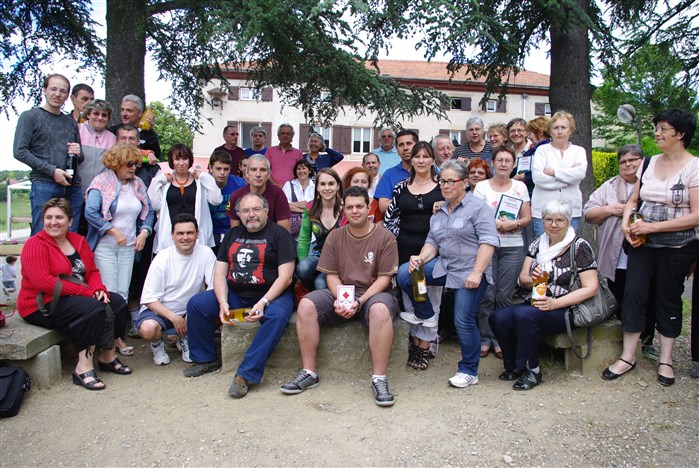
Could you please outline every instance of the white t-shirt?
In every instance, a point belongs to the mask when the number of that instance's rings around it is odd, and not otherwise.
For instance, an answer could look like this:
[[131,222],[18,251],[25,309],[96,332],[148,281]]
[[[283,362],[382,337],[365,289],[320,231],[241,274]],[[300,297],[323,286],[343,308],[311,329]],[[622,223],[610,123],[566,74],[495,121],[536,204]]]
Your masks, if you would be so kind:
[[[485,180],[478,183],[474,190],[473,195],[486,201],[487,205],[492,208],[494,217],[503,194],[504,195],[519,199],[525,202],[530,202],[530,197],[526,186],[522,181],[513,180],[510,188],[504,192],[497,192],[492,188],[489,180]],[[521,230],[517,230],[504,233],[498,231],[500,243],[500,247],[518,247],[524,245]]]
[[149,269],[141,296],[142,311],[147,308],[145,304],[158,301],[173,312],[181,316],[185,315],[187,303],[192,296],[204,290],[213,289],[213,277],[215,268],[216,258],[211,248],[197,243],[191,256],[185,256],[178,253],[174,245],[166,248],[158,253],[153,260]]

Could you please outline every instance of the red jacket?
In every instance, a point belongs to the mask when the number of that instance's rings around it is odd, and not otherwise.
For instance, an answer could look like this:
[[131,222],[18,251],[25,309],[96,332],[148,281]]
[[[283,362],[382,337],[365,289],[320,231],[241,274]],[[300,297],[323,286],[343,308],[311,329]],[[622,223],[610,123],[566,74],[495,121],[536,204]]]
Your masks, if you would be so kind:
[[[36,299],[38,293],[42,292],[45,304],[50,304],[56,283],[60,274],[72,275],[72,266],[69,260],[56,243],[44,230],[27,240],[21,252],[21,270],[22,280],[18,298],[18,310],[21,316],[25,317],[39,309]],[[84,280],[90,288],[66,281],[62,282],[61,296],[93,296],[96,291],[107,290],[101,279],[100,273],[95,264],[93,253],[84,237],[72,232],[67,232],[67,238],[76,250],[85,266],[86,270]]]

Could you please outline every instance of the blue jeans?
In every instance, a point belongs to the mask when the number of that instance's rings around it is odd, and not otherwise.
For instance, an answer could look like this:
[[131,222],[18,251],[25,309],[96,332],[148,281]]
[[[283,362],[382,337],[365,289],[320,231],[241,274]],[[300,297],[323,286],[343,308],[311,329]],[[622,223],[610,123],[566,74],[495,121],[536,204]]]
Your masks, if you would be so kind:
[[42,181],[32,181],[32,185],[30,193],[30,201],[32,213],[32,225],[31,234],[32,236],[43,230],[43,207],[50,199],[60,197],[66,198],[71,205],[73,213],[73,218],[70,231],[77,232],[81,221],[83,202],[83,197],[80,185],[65,187],[54,182]]
[[[532,221],[531,225],[533,226],[534,235],[534,239],[531,240],[533,241],[544,233],[544,228],[542,218],[532,217]],[[571,220],[571,225],[577,234],[579,231],[581,219],[580,217],[573,217]],[[525,248],[528,249],[529,245],[526,245]]]
[[309,291],[327,289],[326,274],[318,271],[316,269],[319,262],[319,256],[311,255],[299,261],[296,267],[296,274],[301,282]]
[[[274,300],[265,308],[264,316],[261,320],[261,325],[247,350],[237,371],[238,375],[255,384],[260,384],[266,362],[271,355],[283,334],[293,310],[294,294],[290,287],[280,296]],[[197,363],[210,362],[215,361],[218,357],[215,338],[215,323],[219,316],[219,305],[213,290],[208,290],[192,297],[187,304],[187,319],[188,341],[191,359]],[[231,309],[250,307],[259,301],[262,295],[252,300],[244,301],[233,290],[228,291],[228,302]]]
[[94,258],[96,265],[100,272],[103,282],[110,291],[115,291],[124,298],[128,298],[130,284],[135,254],[134,246],[116,246],[101,242],[94,248]]
[[[462,357],[458,364],[458,372],[474,375],[478,374],[480,343],[480,334],[477,321],[480,303],[488,285],[484,274],[478,288],[470,289],[463,287],[454,290],[454,323],[459,341]],[[412,293],[412,284],[407,262],[399,267],[397,278],[398,285],[409,297],[418,318],[425,319],[433,316],[434,312],[430,301],[415,302]],[[435,278],[431,275],[437,260],[436,258],[423,265],[427,285],[444,286],[446,282],[446,277]]]

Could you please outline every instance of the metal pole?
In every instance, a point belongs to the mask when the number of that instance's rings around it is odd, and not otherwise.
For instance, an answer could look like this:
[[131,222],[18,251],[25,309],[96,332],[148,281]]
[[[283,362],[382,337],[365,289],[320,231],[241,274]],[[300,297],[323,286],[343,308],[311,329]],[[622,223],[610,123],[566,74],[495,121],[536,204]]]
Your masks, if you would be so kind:
[[637,124],[637,144],[642,147],[642,126],[640,116],[636,115],[635,119]]

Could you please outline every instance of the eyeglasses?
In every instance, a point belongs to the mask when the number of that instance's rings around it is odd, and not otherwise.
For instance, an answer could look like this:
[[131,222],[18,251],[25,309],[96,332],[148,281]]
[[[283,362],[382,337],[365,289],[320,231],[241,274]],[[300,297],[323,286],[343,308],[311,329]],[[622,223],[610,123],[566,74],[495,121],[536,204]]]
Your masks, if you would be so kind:
[[568,220],[563,218],[551,218],[545,217],[547,218],[543,218],[543,220],[544,224],[549,225],[549,226],[555,224],[560,226],[561,225],[568,223]]
[[128,168],[132,168],[139,165],[139,161],[128,161],[127,163],[126,161],[126,165]]
[[463,179],[455,179],[457,180],[450,179],[446,180],[444,179],[440,179],[438,182],[440,186],[448,185],[449,186],[454,186],[455,183],[458,182],[465,180]]
[[263,211],[264,208],[260,207],[255,207],[253,208],[248,208],[242,209],[240,210],[240,214],[248,215],[252,213],[259,214]]
[[106,112],[98,112],[94,111],[90,113],[90,115],[96,117],[109,118],[110,116],[110,114]]
[[620,166],[625,165],[631,164],[643,158],[639,157],[635,157],[637,158],[631,158],[624,160],[620,160],[619,163]]
[[654,127],[654,132],[656,133],[660,132],[661,133],[665,133],[675,129],[674,127],[662,125],[658,125]]

